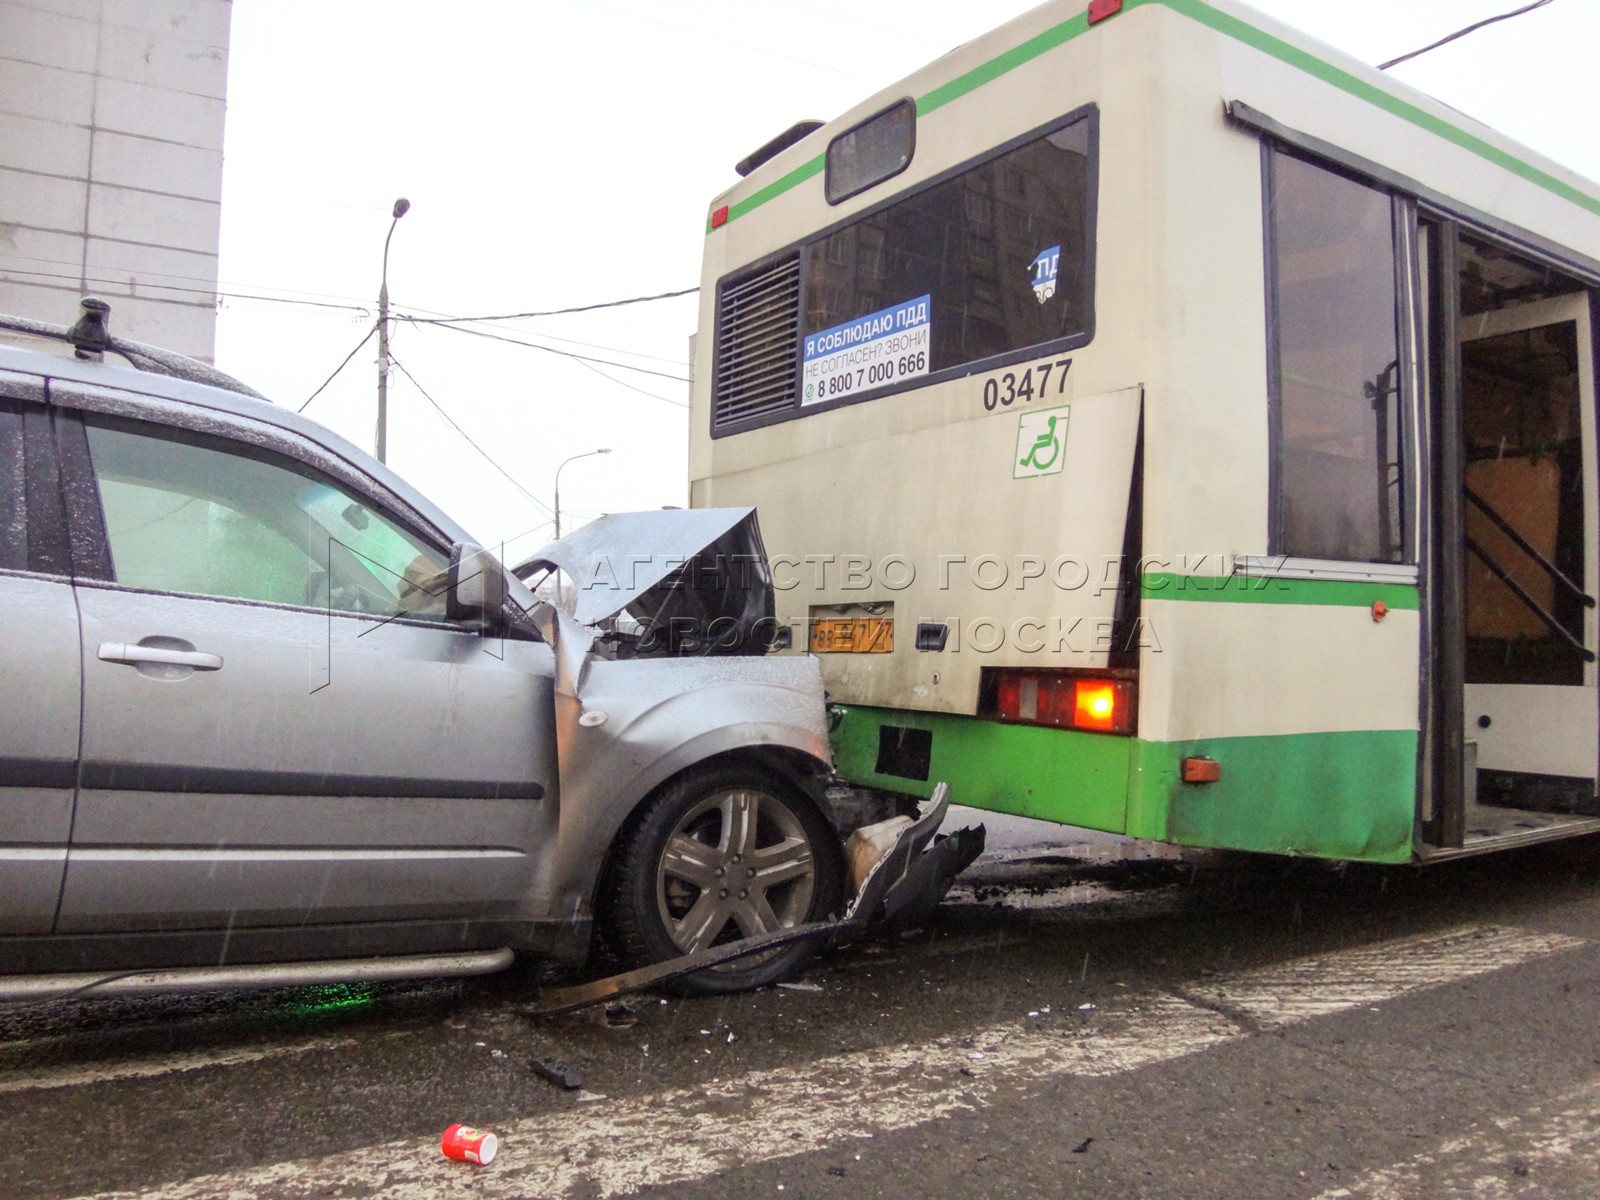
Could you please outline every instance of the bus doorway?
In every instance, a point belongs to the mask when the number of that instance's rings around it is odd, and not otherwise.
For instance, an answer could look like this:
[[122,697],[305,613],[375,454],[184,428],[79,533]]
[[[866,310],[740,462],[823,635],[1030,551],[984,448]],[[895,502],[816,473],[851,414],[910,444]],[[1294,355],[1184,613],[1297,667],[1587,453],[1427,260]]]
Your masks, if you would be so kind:
[[1428,853],[1449,855],[1569,835],[1585,823],[1600,828],[1596,789],[1600,736],[1596,657],[1600,523],[1597,518],[1593,297],[1577,281],[1498,245],[1439,226],[1426,229],[1424,242],[1454,237],[1454,245],[1431,255],[1430,281],[1452,280],[1453,297],[1430,287],[1433,340],[1449,349],[1451,361],[1430,355],[1428,388],[1434,406],[1437,496],[1432,584],[1434,811],[1422,825]]

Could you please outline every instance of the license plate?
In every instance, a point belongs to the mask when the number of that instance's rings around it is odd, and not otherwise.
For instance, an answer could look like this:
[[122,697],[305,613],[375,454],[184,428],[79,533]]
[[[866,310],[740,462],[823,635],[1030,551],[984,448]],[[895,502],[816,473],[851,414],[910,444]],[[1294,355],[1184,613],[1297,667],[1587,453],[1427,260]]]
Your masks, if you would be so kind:
[[857,617],[853,618],[833,618],[812,620],[809,647],[812,653],[887,653],[892,651],[893,618]]

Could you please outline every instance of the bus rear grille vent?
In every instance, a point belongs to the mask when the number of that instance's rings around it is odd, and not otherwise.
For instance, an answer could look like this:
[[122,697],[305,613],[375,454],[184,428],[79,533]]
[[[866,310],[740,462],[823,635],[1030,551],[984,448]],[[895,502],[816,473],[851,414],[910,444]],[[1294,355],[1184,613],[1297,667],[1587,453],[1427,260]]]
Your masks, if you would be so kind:
[[796,354],[799,319],[799,260],[797,256],[779,262],[761,273],[723,289],[720,300],[715,368],[713,429],[722,429],[792,408],[796,394]]

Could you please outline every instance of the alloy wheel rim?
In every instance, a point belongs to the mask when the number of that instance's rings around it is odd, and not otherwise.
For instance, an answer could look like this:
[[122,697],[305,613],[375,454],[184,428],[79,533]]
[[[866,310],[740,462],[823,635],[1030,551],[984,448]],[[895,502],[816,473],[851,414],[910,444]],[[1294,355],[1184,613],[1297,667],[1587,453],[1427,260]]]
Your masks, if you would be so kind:
[[[810,840],[798,815],[779,799],[758,789],[733,788],[716,791],[690,808],[673,827],[657,866],[655,891],[662,924],[679,952],[692,953],[719,944],[776,931],[802,922],[809,911],[815,887],[815,871]],[[742,970],[763,958],[752,958],[735,965]]]

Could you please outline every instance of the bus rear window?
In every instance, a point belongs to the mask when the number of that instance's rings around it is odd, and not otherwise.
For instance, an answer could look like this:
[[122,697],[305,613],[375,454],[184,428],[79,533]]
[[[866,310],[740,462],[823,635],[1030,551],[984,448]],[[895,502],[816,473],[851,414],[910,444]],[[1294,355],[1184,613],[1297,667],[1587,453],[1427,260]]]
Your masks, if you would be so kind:
[[[1088,329],[1090,123],[1082,119],[913,194],[809,244],[803,252],[804,306],[803,335],[817,334],[927,298],[928,374],[1073,336]],[[802,396],[812,402],[830,397]]]
[[801,416],[808,408],[858,399],[1084,343],[1091,334],[1095,152],[1095,121],[1092,109],[1051,130],[1018,141],[1002,152],[936,180],[809,240],[752,274],[732,277],[719,288],[716,377],[713,387],[713,434]]
[[905,99],[834,139],[827,148],[825,192],[828,204],[836,204],[904,170],[910,163],[914,149],[915,109],[913,100]]

